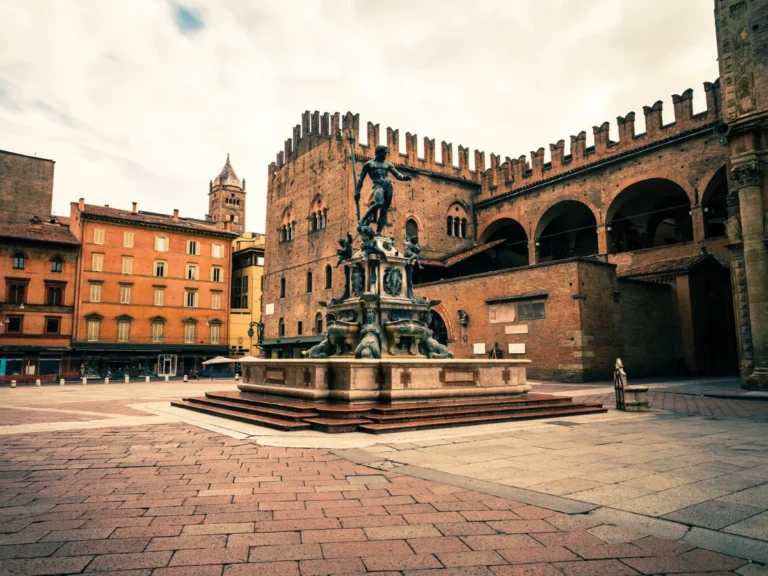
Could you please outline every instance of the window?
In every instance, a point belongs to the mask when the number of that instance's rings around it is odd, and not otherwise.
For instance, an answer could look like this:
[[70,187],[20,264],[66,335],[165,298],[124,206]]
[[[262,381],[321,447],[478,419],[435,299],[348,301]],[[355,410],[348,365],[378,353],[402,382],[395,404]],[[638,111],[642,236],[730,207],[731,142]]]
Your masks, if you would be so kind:
[[417,222],[413,218],[406,220],[406,235],[410,238],[415,236],[418,237],[419,231],[419,227]]
[[128,342],[130,339],[130,329],[131,323],[127,320],[119,320],[117,326],[118,330],[117,341],[120,342]]
[[187,249],[186,253],[190,255],[197,255],[198,253],[198,246],[199,246],[197,241],[187,241]]
[[285,298],[286,289],[286,285],[285,278],[281,278],[280,283],[280,298]]
[[164,306],[164,288],[160,287],[155,287],[153,297],[153,304],[156,306]]
[[278,329],[278,336],[280,337],[284,337],[285,335],[285,323],[283,318],[279,318]]
[[297,333],[298,335],[302,335],[303,331],[303,323],[302,321],[298,321],[297,328]]
[[185,306],[193,308],[197,306],[197,291],[185,291]]
[[100,245],[104,244],[105,233],[104,229],[100,228],[93,228],[93,243],[96,244],[100,244]]
[[26,287],[26,283],[9,283],[8,286],[8,302],[11,304],[17,304],[17,305],[25,303]]
[[49,306],[58,306],[62,305],[62,291],[63,291],[61,287],[49,286],[47,289],[46,299]]
[[135,233],[126,231],[124,233],[123,246],[126,248],[133,248],[134,246],[134,234]]
[[25,265],[25,258],[24,254],[20,253],[16,253],[13,257],[13,268],[16,269],[24,269]]
[[220,244],[213,244],[212,246],[212,250],[211,254],[213,258],[223,258],[223,246]]
[[323,334],[323,319],[322,315],[319,311],[315,316],[315,334],[319,335]]
[[92,271],[96,271],[100,272],[103,271],[103,263],[104,255],[101,253],[92,253],[92,268],[91,266]]
[[210,323],[210,344],[220,344],[221,325],[217,323]]
[[101,300],[102,285],[99,283],[90,283],[90,302],[100,302]]
[[151,341],[155,343],[163,341],[164,331],[164,322],[156,320],[151,322]]
[[447,219],[447,233],[449,236],[453,236],[453,222],[454,220],[452,216],[448,216]]
[[332,287],[332,269],[330,265],[326,265],[325,270],[325,289],[329,291]]
[[132,288],[130,285],[120,285],[119,292],[120,304],[130,304],[131,300],[131,296]]
[[244,294],[248,292],[248,278],[249,277],[245,276],[243,277],[242,278],[242,293]]
[[22,333],[23,323],[23,316],[8,316],[6,319],[6,332],[16,334]]
[[128,274],[128,275],[132,274],[132,268],[133,258],[128,256],[122,256],[122,267],[121,269],[123,274]]
[[51,271],[57,273],[61,273],[62,271],[62,258],[57,256],[58,257],[54,257],[51,261]]
[[184,324],[184,342],[188,344],[195,344],[195,335],[196,325],[192,322],[188,322]]
[[545,318],[545,307],[544,302],[531,302],[529,303],[522,303],[518,304],[518,320],[528,320],[541,319]]
[[60,330],[60,317],[46,317],[45,324],[45,334],[59,334]]
[[308,273],[307,271],[306,282],[306,291],[307,293],[311,293],[313,288],[312,283],[312,273],[310,270]]
[[154,266],[154,276],[159,277],[167,277],[167,266],[165,261],[155,261]]
[[198,269],[197,265],[191,264],[186,265],[186,272],[185,277],[189,280],[194,280],[198,279]]
[[215,292],[211,294],[211,308],[214,309],[220,309],[221,307],[221,293]]
[[243,295],[241,301],[241,307],[245,309],[248,308],[248,297],[247,295]]
[[213,267],[212,270],[212,281],[215,282],[222,282],[223,280],[223,269],[219,267]]
[[154,247],[155,251],[166,252],[168,251],[169,241],[168,243],[168,238],[164,237],[155,237],[155,243]]
[[99,340],[100,336],[100,330],[101,320],[97,319],[88,319],[87,322],[87,334],[86,339],[90,342],[95,342]]

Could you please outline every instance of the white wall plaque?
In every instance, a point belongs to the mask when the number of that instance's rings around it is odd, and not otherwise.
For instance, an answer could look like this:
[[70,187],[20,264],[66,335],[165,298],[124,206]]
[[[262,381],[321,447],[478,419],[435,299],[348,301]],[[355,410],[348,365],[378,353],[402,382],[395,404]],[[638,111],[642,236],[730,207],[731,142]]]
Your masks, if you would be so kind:
[[505,326],[505,334],[528,334],[528,325],[523,324],[521,325],[509,325]]
[[274,314],[274,303],[267,303],[265,307],[265,315],[269,316]]
[[485,343],[474,343],[473,346],[473,353],[477,355],[482,354],[486,354],[486,348]]
[[523,343],[508,343],[508,350],[509,354],[525,354],[526,350],[526,345]]

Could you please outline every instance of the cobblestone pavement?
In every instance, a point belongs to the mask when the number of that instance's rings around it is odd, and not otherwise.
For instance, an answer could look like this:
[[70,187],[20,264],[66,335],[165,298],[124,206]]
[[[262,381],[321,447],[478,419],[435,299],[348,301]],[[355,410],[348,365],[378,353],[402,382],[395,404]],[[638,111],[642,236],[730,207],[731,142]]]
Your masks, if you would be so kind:
[[678,574],[764,574],[760,566],[684,543],[650,537],[637,538],[625,530],[587,515],[569,515],[482,493],[352,463],[325,450],[263,447],[248,439],[238,440],[182,423],[78,430],[3,436],[0,451],[0,569],[2,575],[66,574],[100,572],[125,576],[292,575],[317,575],[362,573],[424,575],[621,575],[673,573]]

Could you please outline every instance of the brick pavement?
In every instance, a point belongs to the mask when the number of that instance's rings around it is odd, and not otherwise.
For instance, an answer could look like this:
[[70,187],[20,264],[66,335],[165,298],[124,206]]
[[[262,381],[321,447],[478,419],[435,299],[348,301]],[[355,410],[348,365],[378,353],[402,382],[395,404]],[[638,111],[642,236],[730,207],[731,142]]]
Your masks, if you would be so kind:
[[324,450],[265,447],[248,440],[232,439],[182,423],[4,436],[0,454],[0,575],[66,574],[100,572],[134,576],[235,576],[247,574],[317,575],[362,573],[422,575],[600,575],[677,573],[684,574],[734,574],[746,564],[744,560],[653,537],[624,542],[594,536],[601,521],[584,515],[568,515],[480,493],[354,464]]

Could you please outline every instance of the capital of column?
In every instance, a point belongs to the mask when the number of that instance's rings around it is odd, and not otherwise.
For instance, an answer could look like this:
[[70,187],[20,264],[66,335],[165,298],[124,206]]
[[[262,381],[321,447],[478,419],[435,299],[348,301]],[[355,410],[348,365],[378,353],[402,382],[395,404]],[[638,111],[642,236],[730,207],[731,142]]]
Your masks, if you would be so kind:
[[732,184],[734,188],[738,190],[750,186],[759,186],[762,184],[763,170],[761,166],[756,162],[749,162],[733,168],[732,173]]

